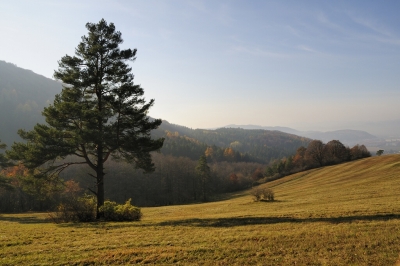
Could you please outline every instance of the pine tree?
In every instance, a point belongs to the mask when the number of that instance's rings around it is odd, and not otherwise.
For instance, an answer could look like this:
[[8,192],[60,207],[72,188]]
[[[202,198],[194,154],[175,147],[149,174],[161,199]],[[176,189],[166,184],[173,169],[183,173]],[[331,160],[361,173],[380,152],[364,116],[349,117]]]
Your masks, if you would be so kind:
[[210,179],[210,168],[207,163],[207,159],[205,155],[202,155],[200,158],[196,167],[196,171],[197,171],[199,178],[200,176],[202,195],[203,193],[203,201],[207,201],[208,184]]
[[[154,104],[154,99],[147,102],[143,99],[144,91],[139,85],[134,85],[132,70],[127,63],[135,60],[136,49],[120,50],[119,45],[123,42],[120,31],[116,31],[113,23],[108,24],[103,18],[98,24],[87,23],[88,36],[84,36],[75,50],[75,56],[65,55],[59,62],[59,68],[54,73],[54,78],[63,82],[63,91],[55,97],[54,103],[42,111],[48,124],[37,124],[32,131],[19,130],[19,134],[27,143],[15,143],[8,153],[9,157],[15,160],[21,160],[27,168],[34,169],[39,172],[41,177],[48,177],[57,175],[67,167],[78,164],[87,164],[96,174],[89,174],[95,178],[96,190],[91,191],[97,196],[97,209],[104,204],[104,164],[110,156],[119,159],[124,159],[137,167],[149,173],[154,170],[150,152],[158,150],[162,147],[164,139],[151,139],[150,132],[161,124],[161,119],[151,120],[147,115],[150,107]],[[78,160],[71,162],[59,161],[72,154]],[[97,211],[97,219],[103,215]]]

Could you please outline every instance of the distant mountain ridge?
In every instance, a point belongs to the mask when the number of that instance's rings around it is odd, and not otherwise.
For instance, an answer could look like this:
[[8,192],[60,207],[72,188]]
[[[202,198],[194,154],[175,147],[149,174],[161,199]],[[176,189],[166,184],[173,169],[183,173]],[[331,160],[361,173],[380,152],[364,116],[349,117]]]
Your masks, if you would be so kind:
[[[299,146],[308,144],[309,139],[281,132],[264,130],[252,131],[240,129],[222,129],[214,130],[192,129],[163,121],[162,125],[152,133],[155,137],[166,137],[165,145],[160,152],[175,156],[183,156],[196,160],[205,153],[206,149],[211,146],[216,158],[237,161],[268,162],[272,159],[276,159],[293,154]],[[9,146],[15,141],[21,141],[16,132],[20,129],[31,130],[36,123],[44,123],[45,119],[41,114],[44,108],[53,102],[55,95],[61,92],[62,87],[61,83],[47,78],[25,69],[20,68],[13,64],[0,61],[0,139]]]
[[[251,156],[251,160],[264,161],[289,155],[294,153],[297,147],[307,145],[311,139],[321,139],[324,143],[336,138],[349,146],[359,143],[366,139],[373,139],[377,137],[359,130],[343,130],[326,132],[310,131],[300,131],[287,127],[266,127],[254,125],[229,125],[223,128],[213,130],[201,129],[193,129],[164,121],[161,126],[153,135],[160,137],[168,137],[163,151],[175,156],[188,156],[192,158],[198,158],[199,154],[203,154],[206,147],[214,145],[222,149],[231,148],[240,153],[247,153]],[[31,130],[36,123],[41,123],[45,121],[41,113],[45,107],[52,103],[55,95],[61,92],[62,87],[61,83],[37,74],[29,70],[20,68],[11,63],[0,61],[0,139],[9,146],[15,141],[20,141],[17,131],[21,129]],[[169,135],[165,132],[175,133]]]
[[360,130],[354,130],[348,129],[323,132],[319,131],[300,131],[292,128],[275,126],[277,127],[264,126],[252,125],[239,125],[231,124],[224,127],[225,128],[233,128],[256,129],[275,130],[287,133],[305,137],[312,139],[317,139],[322,141],[326,143],[331,140],[340,140],[343,144],[351,146],[362,143],[366,141],[376,140],[377,137],[367,132]]
[[[301,146],[307,146],[311,139],[284,132],[260,129],[256,130],[251,130],[239,128],[221,128],[213,130],[207,129],[194,129],[172,124],[164,120],[159,129],[153,132],[154,136],[159,137],[166,137],[165,145],[161,151],[164,152],[172,146],[172,140],[174,146],[180,146],[184,149],[198,150],[198,145],[204,145],[202,152],[197,155],[204,154],[205,148],[212,146],[223,148],[227,152],[230,147],[234,151],[249,155],[249,160],[262,163],[267,163],[272,160],[292,155],[296,152],[297,148]],[[193,140],[190,144],[188,141],[189,139]],[[164,134],[169,131],[172,134]],[[183,137],[179,141],[179,136]],[[173,155],[180,155],[176,153]]]

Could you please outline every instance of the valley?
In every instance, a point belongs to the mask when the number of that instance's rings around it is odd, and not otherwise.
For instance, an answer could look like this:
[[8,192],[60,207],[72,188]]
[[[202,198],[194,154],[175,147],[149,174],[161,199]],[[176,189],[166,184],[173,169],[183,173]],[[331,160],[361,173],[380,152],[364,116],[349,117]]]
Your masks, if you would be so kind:
[[190,264],[241,265],[245,264],[314,265],[392,265],[399,259],[400,235],[399,155],[385,155],[303,172],[262,185],[271,188],[275,193],[275,202],[254,202],[248,191],[229,194],[217,201],[209,203],[143,208],[143,219],[138,222],[112,222],[53,224],[49,221],[47,213],[0,214],[0,262],[5,265],[14,264],[34,265],[41,264],[93,265],[100,264]]

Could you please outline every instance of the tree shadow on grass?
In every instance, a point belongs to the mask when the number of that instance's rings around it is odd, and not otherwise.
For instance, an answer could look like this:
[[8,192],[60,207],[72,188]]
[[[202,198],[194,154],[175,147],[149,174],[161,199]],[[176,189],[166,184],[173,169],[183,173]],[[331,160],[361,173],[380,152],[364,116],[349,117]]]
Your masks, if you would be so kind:
[[231,227],[238,226],[271,224],[286,223],[301,223],[324,222],[335,224],[344,223],[350,223],[358,221],[385,221],[397,219],[400,219],[400,214],[386,214],[384,215],[377,215],[357,216],[335,217],[309,218],[278,217],[238,217],[226,218],[204,219],[190,219],[162,222],[155,225],[162,226],[182,226],[205,227]]
[[2,221],[11,222],[15,222],[23,224],[33,224],[46,223],[50,223],[52,222],[46,219],[40,218],[39,218],[35,216],[20,216],[22,217],[16,216],[12,216],[8,215],[6,216],[0,215],[0,222]]
[[132,227],[146,227],[169,226],[209,227],[226,228],[238,226],[257,225],[263,225],[285,223],[305,223],[324,222],[334,224],[358,222],[359,221],[386,221],[400,219],[400,214],[379,214],[375,215],[357,216],[333,217],[307,218],[279,217],[242,217],[220,218],[215,218],[205,219],[197,218],[177,220],[168,221],[157,223],[127,222],[103,222],[81,223],[71,223],[59,224],[59,226],[64,227],[89,228],[102,228],[108,230]]

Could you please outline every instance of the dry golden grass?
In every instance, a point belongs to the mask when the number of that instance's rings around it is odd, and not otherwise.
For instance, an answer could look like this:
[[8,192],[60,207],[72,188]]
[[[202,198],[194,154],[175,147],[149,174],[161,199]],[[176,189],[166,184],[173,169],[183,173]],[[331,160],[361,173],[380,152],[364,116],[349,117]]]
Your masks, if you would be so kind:
[[144,215],[142,221],[129,223],[55,224],[46,221],[47,214],[5,214],[0,216],[0,265],[102,265],[161,264],[208,265],[394,265],[399,257],[400,245],[400,156],[392,155],[365,159],[345,164],[302,172],[264,185],[273,189],[277,202],[253,202],[248,192],[232,194],[228,200],[211,203],[141,209]]

